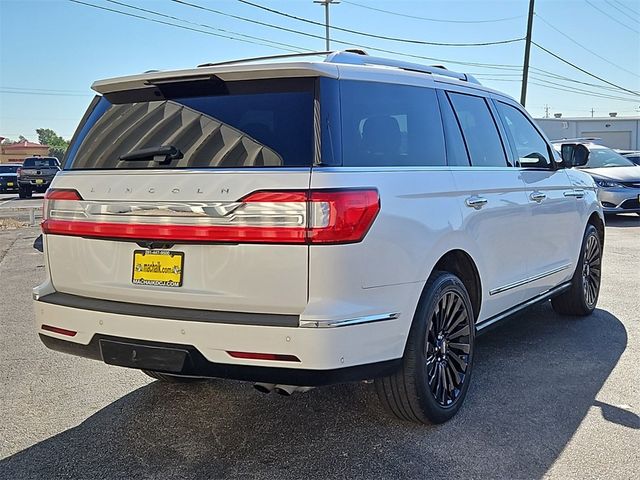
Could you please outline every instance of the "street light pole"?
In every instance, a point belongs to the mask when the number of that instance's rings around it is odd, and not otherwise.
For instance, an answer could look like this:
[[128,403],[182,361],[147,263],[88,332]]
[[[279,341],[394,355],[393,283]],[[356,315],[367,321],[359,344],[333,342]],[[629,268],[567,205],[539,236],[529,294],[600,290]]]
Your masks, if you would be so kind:
[[314,3],[320,4],[324,5],[325,9],[325,43],[326,51],[330,51],[330,25],[329,8],[331,4],[335,5],[341,2],[338,0],[314,0]]

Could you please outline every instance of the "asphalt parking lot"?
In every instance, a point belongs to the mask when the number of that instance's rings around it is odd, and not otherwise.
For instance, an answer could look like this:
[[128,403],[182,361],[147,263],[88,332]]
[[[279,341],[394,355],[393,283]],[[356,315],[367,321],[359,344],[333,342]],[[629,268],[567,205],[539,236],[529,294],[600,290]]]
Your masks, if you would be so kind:
[[0,479],[109,478],[451,478],[558,479],[637,478],[640,461],[640,217],[628,215],[610,219],[607,227],[602,292],[596,313],[580,321],[555,314],[548,303],[537,306],[479,338],[474,376],[467,400],[459,415],[445,425],[430,427],[400,422],[384,414],[370,385],[362,383],[326,387],[290,397],[258,394],[248,383],[212,381],[190,386],[160,384],[140,373],[50,351],[41,345],[32,327],[31,288],[44,278],[42,254],[31,247],[39,232],[34,226],[0,230]]

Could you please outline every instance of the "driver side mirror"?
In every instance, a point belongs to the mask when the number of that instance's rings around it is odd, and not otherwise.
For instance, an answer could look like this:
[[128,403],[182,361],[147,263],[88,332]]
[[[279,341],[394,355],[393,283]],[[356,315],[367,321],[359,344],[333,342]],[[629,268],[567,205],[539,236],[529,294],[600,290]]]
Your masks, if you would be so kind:
[[561,156],[563,160],[565,167],[567,168],[584,166],[587,162],[589,157],[589,150],[582,144],[562,144],[561,149]]

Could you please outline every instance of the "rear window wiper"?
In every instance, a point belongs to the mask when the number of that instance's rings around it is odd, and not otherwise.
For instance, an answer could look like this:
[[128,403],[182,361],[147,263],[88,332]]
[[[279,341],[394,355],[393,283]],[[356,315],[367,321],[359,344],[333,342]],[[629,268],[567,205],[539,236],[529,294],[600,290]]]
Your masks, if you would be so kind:
[[162,145],[164,146],[150,147],[134,150],[119,157],[119,160],[124,161],[148,161],[150,160],[158,162],[160,164],[167,164],[174,160],[183,158],[183,154],[179,149],[172,145]]

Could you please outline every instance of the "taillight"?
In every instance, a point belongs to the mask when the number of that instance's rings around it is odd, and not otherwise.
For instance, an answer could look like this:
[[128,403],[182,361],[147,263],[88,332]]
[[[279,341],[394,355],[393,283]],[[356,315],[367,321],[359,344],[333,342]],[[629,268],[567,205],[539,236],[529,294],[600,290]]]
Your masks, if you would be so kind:
[[[255,191],[236,202],[208,206],[201,203],[172,205],[84,201],[76,190],[51,189],[45,194],[43,233],[101,238],[219,243],[333,244],[360,242],[367,233],[380,209],[379,194],[374,188],[353,189]],[[180,215],[172,214],[173,207],[181,209]],[[150,208],[156,210],[150,216]]]
[[17,178],[18,177],[20,177],[22,173],[22,167],[18,167],[16,171]]

